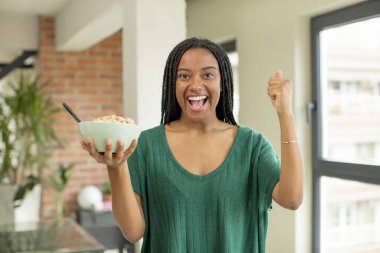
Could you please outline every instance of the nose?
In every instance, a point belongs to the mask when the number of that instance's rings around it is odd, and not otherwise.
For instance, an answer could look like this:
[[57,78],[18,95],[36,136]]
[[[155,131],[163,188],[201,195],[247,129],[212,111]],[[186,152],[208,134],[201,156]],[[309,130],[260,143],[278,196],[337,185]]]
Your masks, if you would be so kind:
[[198,91],[202,90],[203,84],[204,86],[203,80],[199,77],[194,77],[190,85],[190,90],[193,91]]

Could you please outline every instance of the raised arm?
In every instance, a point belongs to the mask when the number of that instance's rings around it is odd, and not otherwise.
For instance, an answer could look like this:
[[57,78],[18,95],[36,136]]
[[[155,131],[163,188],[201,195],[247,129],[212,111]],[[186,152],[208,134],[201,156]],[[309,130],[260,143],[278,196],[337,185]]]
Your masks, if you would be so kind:
[[112,155],[112,144],[110,140],[107,140],[105,146],[105,152],[103,156],[96,151],[91,138],[85,142],[81,141],[82,148],[88,151],[91,156],[100,163],[106,164],[110,181],[112,193],[112,203],[113,213],[119,226],[127,240],[134,243],[143,237],[145,229],[145,221],[143,212],[141,199],[133,190],[128,166],[126,161],[135,149],[137,145],[136,139],[134,140],[129,148],[123,153],[123,144],[120,142],[117,143],[116,155]]
[[268,83],[268,94],[278,115],[280,125],[281,137],[281,166],[280,179],[274,188],[272,195],[272,198],[280,205],[286,208],[294,210],[298,208],[301,204],[303,199],[304,167],[302,156],[296,132],[294,116],[292,109],[292,85],[291,81],[284,79],[281,71],[277,71],[274,77],[271,77]]

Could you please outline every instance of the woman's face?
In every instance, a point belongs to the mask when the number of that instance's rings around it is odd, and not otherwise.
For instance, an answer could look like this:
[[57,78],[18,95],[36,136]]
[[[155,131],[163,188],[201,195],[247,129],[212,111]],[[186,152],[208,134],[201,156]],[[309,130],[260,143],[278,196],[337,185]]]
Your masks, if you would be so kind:
[[221,87],[221,77],[218,62],[212,53],[206,49],[202,48],[194,48],[186,51],[181,58],[177,71],[176,88],[176,98],[181,108],[181,118],[184,117],[193,121],[204,122],[212,119],[216,119],[216,108],[220,97]]

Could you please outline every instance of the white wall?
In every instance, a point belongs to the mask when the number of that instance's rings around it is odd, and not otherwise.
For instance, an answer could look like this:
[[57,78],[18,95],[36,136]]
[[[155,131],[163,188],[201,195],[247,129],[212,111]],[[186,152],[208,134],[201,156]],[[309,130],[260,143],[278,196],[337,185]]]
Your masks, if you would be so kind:
[[305,104],[311,100],[310,49],[310,17],[359,2],[351,0],[298,0],[246,1],[242,0],[234,1],[226,1],[206,0],[200,1],[188,1],[187,10],[187,25],[188,37],[196,36],[208,38],[218,42],[226,38],[236,38],[239,57],[239,66],[240,114],[240,124],[247,125],[260,131],[269,138],[277,152],[281,152],[279,143],[280,135],[278,122],[276,114],[266,93],[266,87],[268,79],[278,69],[282,69],[285,77],[293,81],[293,89],[294,109],[296,116],[297,130],[304,155],[306,170],[306,177],[304,202],[301,208],[295,212],[283,209],[276,205],[270,213],[267,246],[267,253],[306,253],[311,252],[311,163],[311,126],[306,123],[305,112]]
[[120,30],[123,24],[123,3],[119,0],[77,0],[75,1],[71,1],[60,10],[56,15],[55,28],[56,35],[55,40],[56,49],[63,51],[79,51],[90,47]]
[[38,46],[38,20],[37,16],[25,14],[20,14],[1,11],[0,14],[0,32],[1,36],[0,43],[0,63],[7,63],[13,61],[17,57],[18,57],[23,50],[37,50]]
[[123,52],[123,88],[124,112],[126,116],[134,118],[139,125],[144,129],[150,128],[156,126],[160,123],[162,85],[164,69],[167,58],[171,50],[181,41],[186,38],[186,4],[184,0],[162,0],[158,1],[144,0],[124,0]]

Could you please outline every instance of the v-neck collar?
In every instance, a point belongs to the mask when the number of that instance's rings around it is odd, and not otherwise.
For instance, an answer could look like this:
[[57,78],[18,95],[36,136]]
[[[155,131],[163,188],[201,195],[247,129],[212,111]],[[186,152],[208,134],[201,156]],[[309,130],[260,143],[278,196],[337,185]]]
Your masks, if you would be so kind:
[[237,143],[237,141],[240,137],[241,128],[238,125],[238,130],[236,134],[235,138],[226,158],[225,159],[218,167],[214,169],[210,172],[204,175],[198,175],[191,172],[185,168],[179,163],[171,149],[168,143],[167,137],[164,124],[163,123],[160,127],[161,134],[164,147],[167,152],[169,156],[169,157],[178,169],[184,174],[194,179],[200,180],[204,180],[212,177],[222,172],[228,163]]

